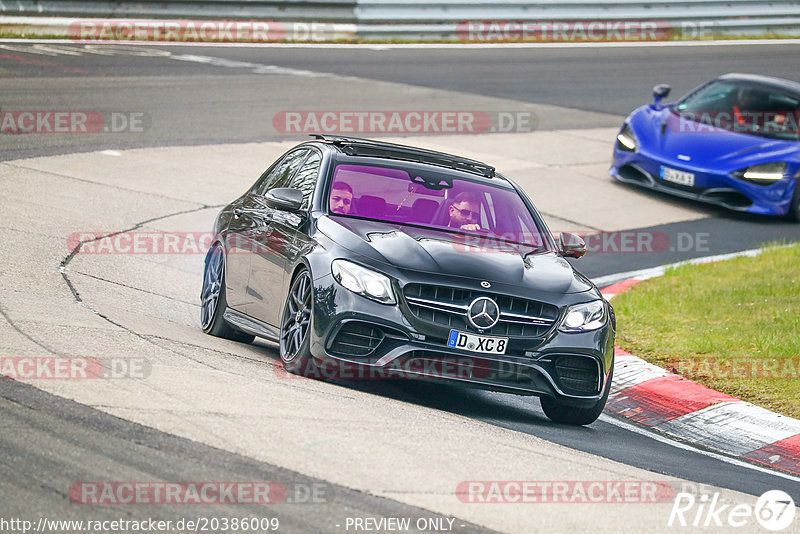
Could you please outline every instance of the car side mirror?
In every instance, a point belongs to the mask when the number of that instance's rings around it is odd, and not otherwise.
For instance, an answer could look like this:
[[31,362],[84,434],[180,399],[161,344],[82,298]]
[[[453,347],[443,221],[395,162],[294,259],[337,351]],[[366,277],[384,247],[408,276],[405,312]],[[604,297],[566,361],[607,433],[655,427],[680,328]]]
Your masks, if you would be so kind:
[[573,258],[580,258],[587,252],[585,241],[580,236],[566,232],[562,232],[559,237],[559,249],[562,256]]
[[266,192],[265,199],[267,206],[274,209],[291,212],[300,212],[303,201],[303,191],[293,188],[275,188]]
[[654,102],[653,107],[656,109],[660,109],[660,104],[661,100],[665,98],[670,94],[671,90],[671,86],[667,84],[659,84],[654,86],[652,91],[653,93]]

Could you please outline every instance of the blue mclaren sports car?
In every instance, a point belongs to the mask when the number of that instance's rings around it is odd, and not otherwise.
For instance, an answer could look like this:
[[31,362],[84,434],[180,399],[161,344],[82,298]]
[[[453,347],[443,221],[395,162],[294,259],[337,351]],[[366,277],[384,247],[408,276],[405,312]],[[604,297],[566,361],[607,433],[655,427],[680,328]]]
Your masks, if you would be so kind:
[[658,85],[653,88],[654,104],[639,107],[627,117],[616,138],[610,175],[620,181],[745,212],[788,217],[800,222],[800,101],[800,83],[766,76],[733,73],[721,76],[695,89],[675,103],[661,105],[671,90],[668,85]]

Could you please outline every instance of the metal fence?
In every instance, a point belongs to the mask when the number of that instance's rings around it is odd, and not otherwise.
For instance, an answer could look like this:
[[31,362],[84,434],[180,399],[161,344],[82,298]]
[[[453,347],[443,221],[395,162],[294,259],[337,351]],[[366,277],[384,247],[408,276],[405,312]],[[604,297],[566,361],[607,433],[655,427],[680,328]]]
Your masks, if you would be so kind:
[[800,16],[800,2],[792,0],[667,0],[656,3],[627,0],[547,1],[543,0],[503,0],[495,2],[474,0],[429,1],[425,0],[357,0],[356,5],[356,17],[358,22],[415,23],[455,22],[473,20],[554,21],[627,20],[685,20],[710,19],[719,20],[743,18],[766,18]]
[[212,0],[208,1],[188,0],[140,0],[131,2],[95,0],[0,0],[0,13],[7,15],[26,16],[115,18],[142,18],[256,20],[294,21],[355,22],[356,0]]
[[376,40],[473,41],[542,40],[618,40],[620,23],[635,21],[655,27],[658,39],[692,38],[714,35],[800,35],[800,0],[666,0],[657,3],[626,0],[555,1],[551,0],[439,0],[284,0],[278,1],[256,0],[140,0],[133,2],[95,0],[0,0],[0,30],[23,27],[35,28],[37,17],[50,17],[49,34],[53,35],[53,17],[111,18],[249,20],[346,24],[353,39]]

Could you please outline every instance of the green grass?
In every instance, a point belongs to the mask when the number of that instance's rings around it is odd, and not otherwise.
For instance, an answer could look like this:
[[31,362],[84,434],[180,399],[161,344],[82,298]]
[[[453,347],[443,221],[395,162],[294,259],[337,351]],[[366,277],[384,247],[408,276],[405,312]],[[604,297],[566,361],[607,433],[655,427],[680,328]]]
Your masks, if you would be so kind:
[[786,415],[800,418],[800,244],[787,247],[771,247],[755,258],[742,257],[712,264],[682,266],[669,270],[664,276],[641,282],[613,300],[618,322],[617,345],[648,361],[720,391]]

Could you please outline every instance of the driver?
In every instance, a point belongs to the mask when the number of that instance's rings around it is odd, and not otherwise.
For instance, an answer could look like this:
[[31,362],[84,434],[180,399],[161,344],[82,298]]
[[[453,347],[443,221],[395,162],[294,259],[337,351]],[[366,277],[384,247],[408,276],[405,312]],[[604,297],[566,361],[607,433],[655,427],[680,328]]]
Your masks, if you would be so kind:
[[735,123],[741,126],[745,125],[747,112],[753,111],[757,98],[754,90],[747,87],[741,87],[737,90],[736,99],[732,107]]
[[454,200],[449,209],[450,220],[448,226],[452,228],[458,228],[471,231],[480,230],[480,225],[478,221],[480,214],[480,202],[479,198],[476,194],[469,192],[462,192],[455,196]]

